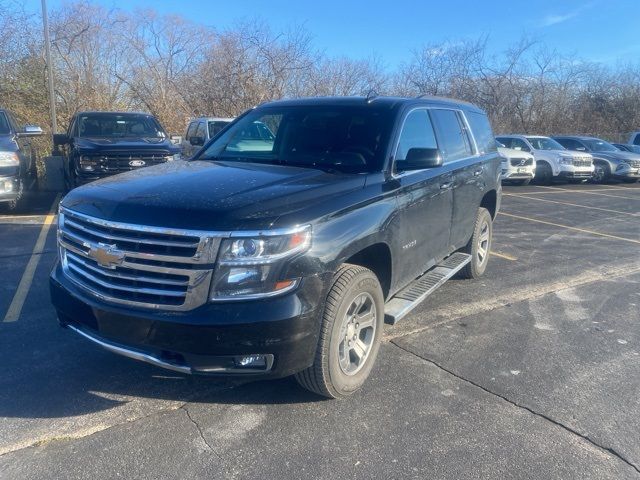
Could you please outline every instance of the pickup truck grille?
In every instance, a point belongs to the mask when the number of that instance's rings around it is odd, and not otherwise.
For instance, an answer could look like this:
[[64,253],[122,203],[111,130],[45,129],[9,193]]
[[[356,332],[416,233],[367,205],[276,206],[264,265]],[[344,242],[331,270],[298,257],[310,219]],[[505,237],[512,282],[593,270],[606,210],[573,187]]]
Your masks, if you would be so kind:
[[592,164],[592,160],[588,158],[574,158],[572,164],[573,162],[573,166],[580,167],[590,167]]
[[81,214],[61,207],[59,222],[58,239],[63,272],[77,286],[92,295],[110,303],[150,309],[177,310],[188,310],[198,307],[207,301],[212,272],[221,237],[206,232],[177,230],[111,222]]
[[157,165],[169,161],[172,157],[168,151],[149,152],[147,151],[143,152],[127,151],[125,152],[107,152],[96,156],[92,156],[91,159],[98,162],[98,168],[104,172],[115,173],[124,172],[137,169],[143,167]]
[[511,158],[510,162],[512,166],[529,166],[533,164],[533,160],[530,158]]

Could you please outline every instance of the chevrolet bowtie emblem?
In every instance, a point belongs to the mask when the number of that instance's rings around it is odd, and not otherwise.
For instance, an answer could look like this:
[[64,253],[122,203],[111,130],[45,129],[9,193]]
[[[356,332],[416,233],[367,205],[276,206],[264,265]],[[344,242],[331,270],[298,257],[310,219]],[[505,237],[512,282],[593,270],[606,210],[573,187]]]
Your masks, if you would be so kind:
[[116,248],[116,245],[111,245],[100,243],[97,245],[92,245],[88,253],[90,257],[96,261],[100,266],[111,269],[115,269],[116,266],[121,265],[125,257],[124,253]]

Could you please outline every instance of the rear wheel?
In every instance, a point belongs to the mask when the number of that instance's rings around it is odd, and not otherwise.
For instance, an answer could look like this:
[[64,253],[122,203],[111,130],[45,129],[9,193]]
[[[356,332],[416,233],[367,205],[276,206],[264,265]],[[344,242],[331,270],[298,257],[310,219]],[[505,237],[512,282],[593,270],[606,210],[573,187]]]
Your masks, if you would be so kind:
[[334,282],[327,296],[319,340],[313,365],[294,376],[299,384],[310,391],[329,398],[338,398],[351,395],[361,387],[369,375],[378,353],[384,320],[384,298],[378,279],[372,271],[360,266],[345,264],[338,271],[334,277]]
[[544,185],[551,185],[553,177],[553,172],[550,165],[545,162],[538,162],[536,168],[535,179],[537,183]]
[[461,277],[469,279],[477,278],[483,275],[486,269],[491,248],[492,238],[492,219],[488,210],[481,207],[478,210],[473,234],[466,247],[461,251],[471,255],[471,260],[460,272]]

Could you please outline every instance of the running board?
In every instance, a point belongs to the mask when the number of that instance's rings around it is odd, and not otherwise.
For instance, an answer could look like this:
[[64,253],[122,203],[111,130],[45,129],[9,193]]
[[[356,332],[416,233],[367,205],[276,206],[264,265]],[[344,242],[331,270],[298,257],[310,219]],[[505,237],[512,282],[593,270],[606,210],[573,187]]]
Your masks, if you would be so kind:
[[453,276],[466,265],[471,261],[471,255],[463,253],[454,253],[445,259],[439,264],[416,279],[390,299],[385,305],[385,322],[391,324],[395,324],[409,313],[423,301],[427,297]]

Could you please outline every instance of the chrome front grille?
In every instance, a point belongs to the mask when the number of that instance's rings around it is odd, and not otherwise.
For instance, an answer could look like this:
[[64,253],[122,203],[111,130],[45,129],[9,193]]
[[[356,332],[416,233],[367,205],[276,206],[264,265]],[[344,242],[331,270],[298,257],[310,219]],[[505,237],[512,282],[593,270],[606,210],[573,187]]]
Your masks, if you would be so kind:
[[635,160],[631,159],[629,160],[625,160],[625,162],[629,164],[631,167],[636,168],[640,168],[640,160]]
[[168,151],[149,152],[145,151],[141,152],[107,152],[100,155],[90,157],[93,161],[97,162],[97,166],[98,170],[111,173],[118,173],[137,169],[142,167],[156,165],[170,161],[172,157]]
[[110,222],[61,208],[58,235],[60,254],[64,274],[83,290],[107,302],[149,309],[178,310],[189,310],[204,304],[207,300],[211,277],[221,238],[224,234],[186,230],[180,230]]
[[533,164],[533,159],[529,158],[512,158],[510,161],[512,166],[529,166]]
[[592,164],[592,160],[589,158],[584,157],[582,158],[574,158],[572,164],[573,162],[573,166],[580,167],[590,167]]

